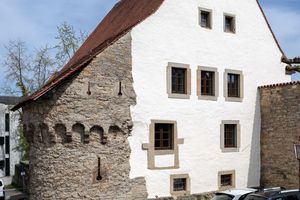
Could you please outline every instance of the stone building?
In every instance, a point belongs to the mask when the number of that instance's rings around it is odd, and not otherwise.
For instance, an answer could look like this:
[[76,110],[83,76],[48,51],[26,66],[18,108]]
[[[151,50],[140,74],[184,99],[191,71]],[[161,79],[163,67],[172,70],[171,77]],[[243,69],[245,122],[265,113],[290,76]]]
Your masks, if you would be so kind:
[[231,0],[122,0],[113,8],[65,67],[42,88],[14,107],[14,111],[22,107],[24,114],[24,129],[31,145],[30,154],[30,190],[31,199],[143,199],[159,197],[181,196],[239,187],[256,186],[260,185],[260,104],[257,86],[290,81],[290,76],[285,74],[285,66],[281,61],[283,53],[263,13],[258,1],[254,0],[241,1]]
[[294,144],[299,143],[300,139],[300,82],[291,82],[291,83],[271,85],[260,87],[261,111],[262,120],[261,131],[261,185],[266,187],[273,186],[283,186],[292,189],[299,187],[299,165],[295,155]]
[[15,148],[18,146],[19,138],[18,130],[19,122],[19,114],[16,112],[12,112],[10,109],[21,100],[19,97],[4,96],[0,96],[0,177],[13,176],[15,172],[15,165],[19,163],[21,159],[21,153]]

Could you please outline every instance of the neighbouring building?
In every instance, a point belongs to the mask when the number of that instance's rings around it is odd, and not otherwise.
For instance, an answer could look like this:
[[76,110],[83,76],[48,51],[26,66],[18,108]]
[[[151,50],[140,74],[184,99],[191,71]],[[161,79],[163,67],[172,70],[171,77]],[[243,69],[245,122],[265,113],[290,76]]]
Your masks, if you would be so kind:
[[299,188],[299,163],[295,156],[294,144],[299,143],[300,139],[300,82],[292,82],[290,83],[269,85],[260,87],[262,124],[261,129],[261,185],[268,187],[271,186],[283,186],[290,189]]
[[15,165],[19,163],[21,159],[21,152],[16,149],[19,143],[19,112],[11,112],[11,108],[20,101],[20,97],[6,96],[0,96],[0,177],[9,176],[13,176],[15,172]]
[[42,88],[14,107],[14,111],[22,107],[24,116],[24,128],[27,138],[31,145],[30,154],[30,198],[35,200],[54,199],[142,199],[189,195],[237,187],[260,186],[260,133],[261,127],[259,86],[290,81],[290,76],[285,74],[285,65],[281,61],[283,53],[263,13],[258,1],[214,0],[123,0],[117,3],[65,67]]

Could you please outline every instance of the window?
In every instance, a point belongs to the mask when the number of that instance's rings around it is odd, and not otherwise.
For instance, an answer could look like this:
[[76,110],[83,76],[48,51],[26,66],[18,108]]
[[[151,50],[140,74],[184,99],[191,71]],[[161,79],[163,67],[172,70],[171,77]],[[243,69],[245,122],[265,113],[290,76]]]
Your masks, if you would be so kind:
[[197,73],[197,94],[199,99],[206,100],[212,100],[216,101],[218,97],[218,75],[217,68],[207,67],[200,67],[199,65]]
[[214,81],[215,77],[214,72],[208,71],[201,71],[201,95],[215,96],[213,95],[215,95],[214,86]]
[[182,94],[186,94],[186,78],[187,70],[183,68],[174,68],[176,67],[172,68],[172,93]]
[[227,32],[231,33],[235,33],[235,17],[230,15],[225,15],[224,18],[224,31]]
[[226,175],[221,175],[221,187],[227,187],[232,185],[232,174],[224,174]]
[[235,187],[235,171],[233,170],[231,171],[227,171],[219,172],[218,177],[219,175],[219,189],[222,190],[230,189]]
[[[177,138],[177,122],[170,120],[151,120],[149,127],[149,143],[142,143],[142,150],[147,150],[148,162],[148,169],[157,169],[161,170],[172,169],[178,169],[180,165],[179,158],[179,145],[184,143],[184,138]],[[160,162],[163,156],[170,158],[167,162]]]
[[211,10],[203,9],[200,8],[199,11],[199,23],[201,27],[211,29],[212,27],[212,22],[211,24],[212,19],[211,14]]
[[5,136],[5,153],[8,154],[10,153],[10,137],[9,136]]
[[221,126],[221,148],[222,152],[234,152],[239,151],[240,145],[240,126],[239,121],[235,120],[223,120]]
[[173,141],[174,129],[173,124],[155,124],[155,150],[172,150],[173,148]]
[[227,77],[228,97],[238,97],[236,98],[240,97],[240,75],[236,74],[234,74],[228,73]]
[[224,147],[227,148],[236,148],[237,146],[237,125],[235,124],[225,124],[224,131]]
[[186,178],[177,178],[179,179],[174,179],[173,185],[174,191],[185,191],[186,189]]
[[232,70],[226,69],[224,75],[224,96],[226,101],[242,102],[244,93],[244,80],[242,71],[236,70]]
[[178,98],[187,99],[190,97],[191,91],[191,69],[190,71],[189,65],[176,63],[169,63],[167,69],[167,91],[169,98]]
[[5,131],[8,132],[10,131],[10,118],[9,113],[6,113],[5,116]]
[[188,174],[179,174],[175,175],[171,175],[170,178],[170,188],[171,192],[170,193],[175,196],[179,196],[188,195],[190,194],[190,179]]

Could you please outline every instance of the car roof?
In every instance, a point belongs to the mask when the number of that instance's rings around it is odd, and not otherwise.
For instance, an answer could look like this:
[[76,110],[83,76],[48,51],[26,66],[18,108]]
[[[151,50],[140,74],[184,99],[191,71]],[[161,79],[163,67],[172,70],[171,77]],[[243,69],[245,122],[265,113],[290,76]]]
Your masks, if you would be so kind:
[[268,189],[270,190],[261,191],[251,194],[253,196],[258,196],[267,198],[275,196],[282,194],[293,193],[299,192],[299,190],[289,190],[273,189]]
[[257,191],[258,190],[250,188],[247,188],[243,189],[236,189],[228,190],[216,193],[219,194],[226,194],[235,196],[240,195],[242,195]]

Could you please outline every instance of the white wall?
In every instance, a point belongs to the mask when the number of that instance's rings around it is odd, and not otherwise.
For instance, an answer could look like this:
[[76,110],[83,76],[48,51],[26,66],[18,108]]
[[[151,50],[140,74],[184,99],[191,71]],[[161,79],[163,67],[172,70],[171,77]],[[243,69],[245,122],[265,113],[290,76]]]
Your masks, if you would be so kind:
[[[236,170],[236,186],[240,188],[259,185],[260,169],[259,145],[260,123],[259,101],[257,86],[273,83],[290,81],[290,76],[285,76],[285,65],[280,62],[281,54],[267,26],[255,0],[165,0],[160,9],[153,15],[132,30],[132,46],[134,86],[137,96],[137,105],[131,108],[134,125],[132,135],[129,139],[132,150],[130,161],[131,167],[131,177],[146,176],[149,197],[162,196],[170,196],[169,185],[170,174],[187,173],[191,176],[191,193],[198,193],[218,190],[218,171]],[[147,170],[147,152],[141,149],[142,143],[149,143],[149,125],[151,119],[170,120],[176,120],[178,124],[178,137],[185,139],[184,145],[179,145],[180,169],[172,170]],[[166,69],[168,62],[175,62],[189,64],[192,70],[192,94],[190,99],[169,99],[166,90]],[[212,101],[198,100],[196,93],[196,70],[199,65],[204,66],[217,67],[219,74],[219,96],[218,101]],[[226,102],[223,96],[223,73],[225,68],[243,71],[245,87],[244,99],[242,103]],[[241,145],[240,152],[234,153],[222,153],[220,147],[220,125],[222,120],[240,120],[241,128]],[[213,9],[213,30],[202,29],[198,24],[198,7]],[[236,34],[223,33],[223,12],[236,15]]]
[[[19,163],[21,158],[21,154],[20,152],[16,150],[19,140],[18,128],[19,120],[19,116],[18,112],[11,112],[10,110],[12,106],[1,104],[0,105],[0,136],[10,136],[10,152],[9,154],[5,154],[5,145],[1,146],[0,147],[0,156],[1,160],[5,160],[6,157],[10,157],[10,175],[13,176],[15,171],[15,165]],[[10,132],[5,132],[5,116],[6,112],[10,114]],[[4,177],[5,175],[5,168],[4,171],[0,170],[0,177]]]

